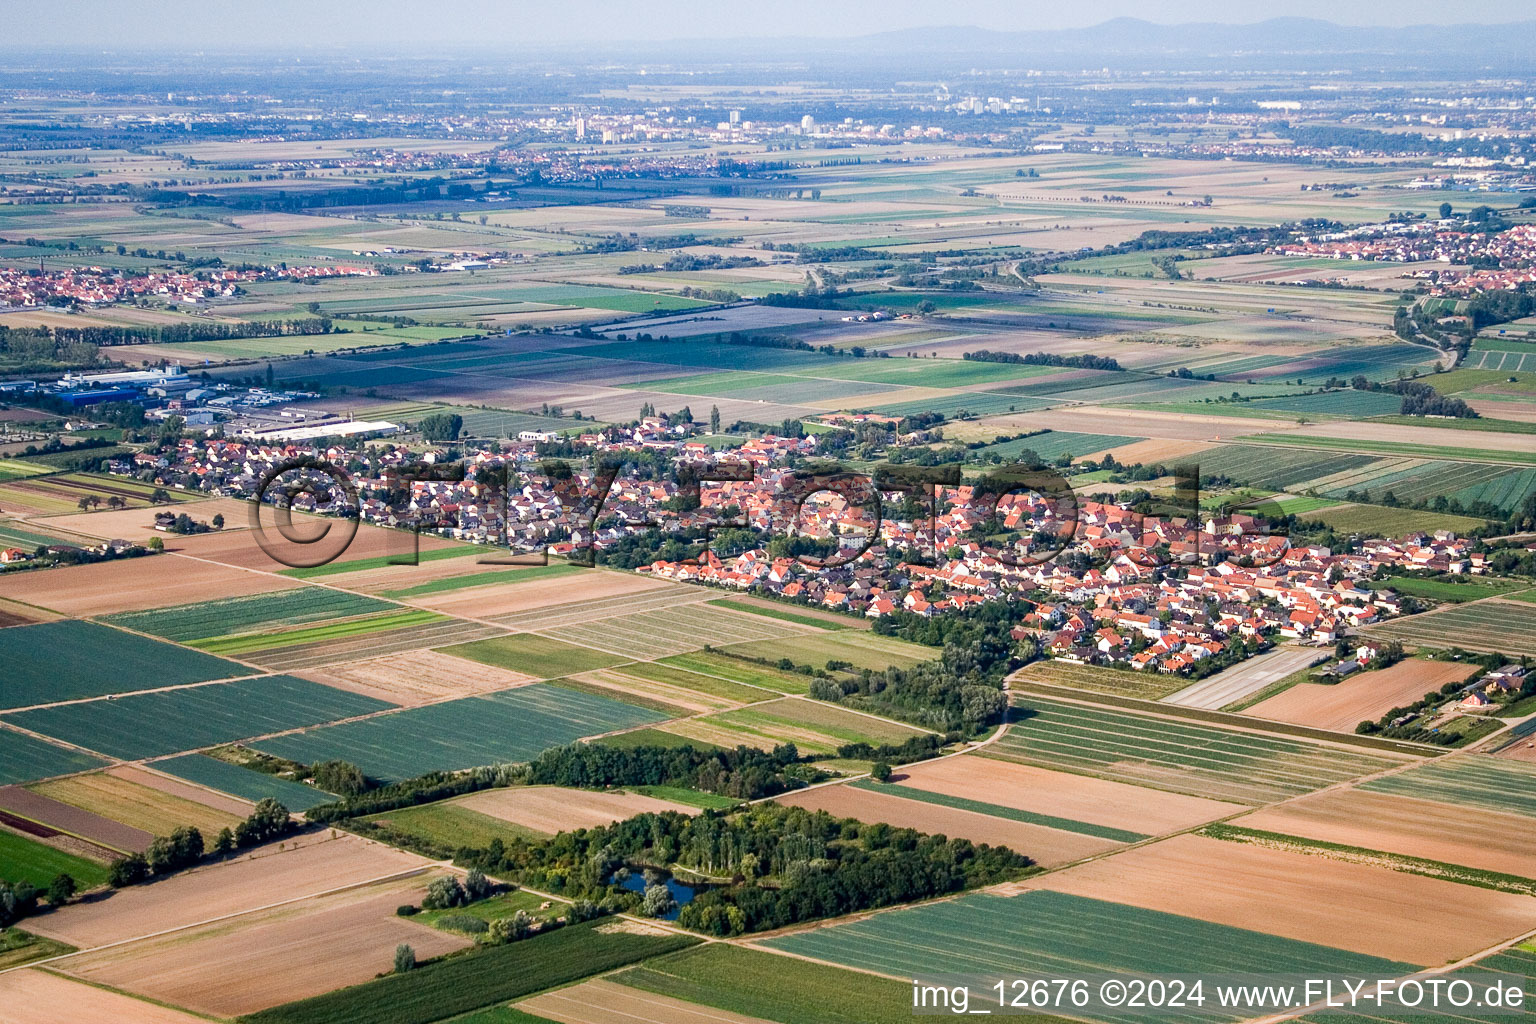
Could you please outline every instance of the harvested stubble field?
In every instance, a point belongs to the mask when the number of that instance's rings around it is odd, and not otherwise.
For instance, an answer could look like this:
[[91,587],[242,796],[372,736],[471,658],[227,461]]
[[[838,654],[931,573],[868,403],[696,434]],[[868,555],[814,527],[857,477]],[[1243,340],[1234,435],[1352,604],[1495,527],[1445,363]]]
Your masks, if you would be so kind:
[[1094,775],[1231,802],[1262,804],[1396,766],[1395,760],[1297,740],[1032,697],[1016,699],[1014,715],[1006,735],[987,749],[985,756]]
[[208,561],[170,553],[139,558],[129,562],[116,561],[0,576],[0,596],[73,616],[91,616],[200,602],[265,592],[295,589],[301,584],[277,576],[247,571]]
[[296,899],[373,881],[425,871],[429,861],[384,845],[346,834],[333,838],[322,832],[244,851],[227,862],[199,866],[159,882],[114,891],[108,899],[74,904],[30,922],[30,931],[86,949],[182,928],[221,917],[249,912],[279,901]]
[[1497,599],[1490,599],[1436,610],[1432,612],[1387,621],[1367,628],[1368,634],[1401,640],[1405,643],[1441,647],[1457,646],[1471,650],[1497,652],[1513,655],[1536,655],[1536,605]]
[[100,699],[52,706],[8,714],[7,720],[18,726],[120,759],[136,759],[157,756],[387,710],[392,705],[294,677],[267,676],[212,684],[142,692],[114,699]]
[[511,688],[533,681],[535,677],[475,662],[435,650],[414,650],[366,660],[339,662],[299,673],[304,678],[406,707],[412,707],[441,700]]
[[672,811],[692,815],[697,808],[628,792],[598,792],[557,787],[534,786],[486,790],[455,801],[454,805],[472,810],[538,832],[548,834],[607,825],[642,813]]
[[421,878],[376,884],[248,914],[238,918],[72,958],[56,965],[71,976],[217,1017],[232,1017],[372,979],[390,966],[396,945],[407,942],[422,960],[469,946],[470,940],[455,933],[429,928],[395,916],[396,906],[419,902],[426,889]]
[[[1183,973],[1295,972],[1300,975],[1347,973],[1370,977],[1393,977],[1403,973],[1406,965],[1345,950],[1124,904],[1035,889],[1011,896],[980,892],[763,940],[762,945],[796,955],[904,979],[941,974],[966,974],[985,977],[1044,976],[1076,977],[1097,972],[1156,976]],[[1188,1020],[1236,1020],[1241,1014],[1214,1008],[1183,1013]],[[1127,1013],[1114,1016],[1115,1021],[1155,1019]]]
[[151,766],[155,772],[164,773],[208,789],[230,794],[252,804],[269,797],[277,800],[292,812],[303,812],[314,806],[334,802],[339,798],[315,787],[243,767],[201,754],[189,754],[152,762]]
[[[152,507],[126,510],[89,512],[49,517],[37,522],[38,527],[102,540],[121,539],[144,545],[153,537],[160,537],[170,550],[179,548],[178,538],[156,530]],[[245,502],[232,499],[210,499],[175,508],[176,512],[184,512],[198,522],[210,524],[215,516],[222,515],[225,521],[224,532],[231,532],[246,528],[248,524],[248,506]]]
[[1047,867],[1073,861],[1118,847],[1121,842],[958,808],[940,806],[917,799],[903,798],[897,786],[885,786],[877,790],[840,784],[799,791],[777,798],[777,803],[831,813],[835,817],[855,818],[868,823],[884,823],[925,833],[965,838],[979,844],[1008,847]]
[[95,756],[45,741],[9,728],[0,728],[0,784],[15,784],[102,767],[106,762]]
[[1438,691],[1444,683],[1465,681],[1477,672],[1477,668],[1463,663],[1433,661],[1422,659],[1406,659],[1383,670],[1356,673],[1334,684],[1302,682],[1247,709],[1244,713],[1256,717],[1350,733],[1358,723],[1365,720],[1374,721],[1391,708],[1409,705],[1431,691]]
[[444,652],[448,655],[516,673],[534,679],[547,679],[610,667],[631,660],[625,657],[570,644],[534,633],[517,633],[453,646]]
[[[330,575],[362,567],[360,561],[378,559],[381,564],[410,559],[417,540],[422,557],[440,551],[464,556],[483,553],[473,546],[461,545],[426,533],[414,539],[410,533],[362,524],[347,543],[347,532],[336,521],[294,512],[291,533],[298,538],[325,538],[309,543],[288,541],[274,527],[274,509],[261,510],[267,545],[278,557],[269,556],[250,531],[204,534],[177,539],[174,548],[184,554],[238,567],[279,573],[296,578]],[[304,566],[327,554],[337,559],[314,569],[289,568],[294,565]]]
[[355,763],[370,777],[388,781],[412,778],[433,770],[456,770],[493,763],[526,761],[551,746],[662,720],[666,716],[608,699],[541,684],[532,684],[515,689],[465,698],[264,740],[257,745],[261,750],[305,763],[338,757]]
[[[679,586],[637,575],[598,569],[573,568],[569,571],[522,580],[510,578],[496,585],[420,595],[411,599],[411,603],[448,614],[459,614],[523,627],[522,619],[512,618],[543,609],[567,605],[580,606],[565,610],[568,614],[593,603],[595,611],[611,607],[622,610],[626,605],[624,596],[657,591],[675,592]],[[605,597],[617,600],[600,603]]]
[[[105,817],[141,832],[144,845],[152,835],[167,835],[180,825],[195,825],[206,837],[215,835],[224,827],[233,827],[245,814],[220,810],[177,795],[142,785],[111,772],[97,772],[44,783],[30,787],[34,793]],[[69,829],[106,845],[118,846],[105,835],[91,835],[76,829]]]
[[[1325,943],[1366,955],[1421,965],[1436,965],[1476,952],[1529,931],[1536,898],[1290,851],[1185,834],[1045,876],[1033,882],[1044,889],[1182,915],[1233,927],[1254,928],[1300,942]],[[1414,928],[1402,928],[1404,919],[1416,922]]]
[[[516,593],[516,602],[526,602],[537,588],[548,599],[542,606],[539,602],[507,604],[503,606],[524,609],[489,616],[488,620],[518,630],[551,630],[601,620],[692,604],[702,604],[714,595],[703,587],[669,583],[657,586],[658,581],[632,576],[643,585],[616,584],[607,579],[561,579],[531,582],[520,586]],[[544,583],[551,585],[546,592]]]
[[[76,620],[59,620],[0,631],[0,661],[6,668],[5,692],[0,695],[0,708],[18,708],[160,687],[181,685],[253,675],[255,670],[237,663],[98,624]],[[112,665],[112,673],[101,672],[105,665]]]
[[805,676],[784,671],[717,651],[697,651],[658,660],[656,664],[763,688],[789,694],[805,694],[810,683]]
[[134,998],[128,995],[76,981],[38,969],[26,969],[0,974],[0,1024],[79,1024],[84,1020],[122,1022],[126,1024],[206,1024],[206,1018]]
[[1536,822],[1529,817],[1480,809],[1476,814],[1449,814],[1444,806],[1431,801],[1360,789],[1341,789],[1306,796],[1255,812],[1233,821],[1232,825],[1465,866],[1527,878],[1536,877]]
[[185,643],[258,631],[274,631],[282,627],[395,609],[395,604],[324,587],[303,587],[297,589],[272,593],[259,593],[145,611],[123,613],[107,617],[106,621],[138,632],[147,633],[180,643]]
[[[559,684],[645,706],[656,705],[658,710],[670,709],[676,715],[702,714],[739,707],[745,703],[770,700],[779,695],[769,691],[750,689],[707,677],[692,677],[708,687],[679,685],[633,674],[632,669],[642,667],[642,662],[632,666],[586,673],[560,680]],[[722,688],[741,690],[751,695],[747,700],[736,700],[714,695],[711,691]],[[675,673],[679,679],[686,679],[688,673]]]
[[899,788],[986,802],[1056,821],[1053,827],[1070,829],[1090,826],[1153,835],[1186,828],[1237,813],[1243,805],[1148,789],[1115,781],[1061,772],[969,754],[903,766],[897,773]]
[[1470,806],[1496,812],[1515,814],[1536,818],[1536,765],[1482,754],[1470,754],[1416,766],[1412,769],[1362,783],[1359,788],[1369,791],[1423,799],[1460,808]]
[[[99,847],[124,853],[144,851],[153,838],[153,832],[126,824],[122,817],[115,820],[81,803],[65,802],[60,798],[67,794],[80,799],[79,787],[75,786],[63,792],[37,792],[19,787],[0,787],[0,810],[57,831],[83,839]],[[67,779],[51,785],[69,787],[75,779]],[[78,779],[89,779],[95,776],[77,776]]]
[[[723,647],[737,644],[770,643],[782,649],[788,646],[800,648],[808,635],[825,632],[818,628],[732,611],[707,604],[695,602],[659,610],[639,612],[596,621],[544,630],[547,635],[592,647],[648,660],[697,650],[705,646]],[[784,642],[793,637],[793,646]]]
[[900,742],[925,733],[922,729],[855,713],[830,704],[799,698],[783,698],[772,702],[680,721],[667,725],[664,731],[726,747],[746,745],[768,750],[777,745],[793,742],[803,752],[830,754],[843,744],[865,742],[875,745]]

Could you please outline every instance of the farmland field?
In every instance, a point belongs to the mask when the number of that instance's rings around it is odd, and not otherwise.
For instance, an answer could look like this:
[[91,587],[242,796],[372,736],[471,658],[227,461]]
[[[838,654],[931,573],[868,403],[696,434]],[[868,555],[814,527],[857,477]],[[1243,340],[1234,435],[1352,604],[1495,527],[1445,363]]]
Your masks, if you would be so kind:
[[106,621],[140,632],[147,633],[180,643],[230,636],[260,629],[269,630],[320,620],[358,615],[395,608],[392,604],[359,595],[317,587],[306,587],[289,591],[249,595],[148,611],[123,613],[107,617]]
[[1441,647],[1457,646],[1471,650],[1500,652],[1510,655],[1536,655],[1536,606],[1501,600],[1486,600],[1436,610],[1432,612],[1383,622],[1370,628],[1368,634],[1400,640],[1405,643]]
[[336,797],[314,787],[243,767],[201,754],[189,754],[152,762],[153,769],[197,785],[229,794],[253,803],[269,797],[277,800],[292,812],[302,812],[314,806],[335,801]]
[[790,694],[804,694],[807,690],[809,682],[805,676],[780,670],[719,651],[698,651],[657,660],[657,664]]
[[1412,704],[1429,691],[1438,691],[1444,683],[1467,681],[1475,671],[1474,667],[1461,663],[1406,659],[1386,669],[1355,673],[1334,684],[1302,682],[1245,710],[1250,716],[1351,733],[1358,723],[1365,720],[1374,721],[1390,708]]
[[[1527,932],[1536,898],[1395,871],[1387,867],[1312,856],[1307,853],[1184,834],[1041,877],[1040,887],[1093,899],[1110,900],[1235,927],[1252,928],[1291,940],[1330,945],[1398,962],[1435,966],[1474,953]],[[1423,926],[1402,930],[1393,924],[1405,912]],[[1350,907],[1347,921],[1338,916],[1339,907]]]
[[152,835],[169,835],[177,826],[194,825],[206,836],[217,834],[222,827],[233,827],[241,816],[224,812],[105,773],[97,772],[44,783],[30,787],[37,794],[99,814]]
[[21,783],[63,774],[83,771],[103,765],[104,761],[90,754],[60,746],[8,728],[0,728],[0,785]]
[[1016,700],[1013,720],[1007,735],[987,749],[986,756],[1093,775],[1220,800],[1256,804],[1296,795],[1393,766],[1396,762],[1383,758],[1301,741],[1025,696]]
[[443,652],[455,657],[478,662],[535,679],[545,679],[609,667],[631,660],[624,656],[597,651],[536,634],[523,633],[455,645]]
[[1432,763],[1416,766],[1412,769],[1362,783],[1359,788],[1374,793],[1385,793],[1431,801],[1458,807],[1470,806],[1490,811],[1536,817],[1536,792],[1532,789],[1536,776],[1536,766],[1480,754],[1457,757],[1444,763]]
[[795,646],[815,647],[815,639],[801,640],[804,634],[820,631],[819,627],[809,627],[772,618],[740,613],[705,603],[694,603],[551,628],[544,631],[548,636],[647,660],[699,649],[704,646],[752,645],[752,641],[780,646],[785,637],[796,637]]
[[221,683],[139,693],[115,699],[66,704],[7,714],[7,722],[117,758],[136,759],[195,749],[199,747],[381,711],[392,707],[380,701],[287,676],[268,676]]
[[1026,666],[1012,677],[1012,684],[1027,691],[1031,681],[1152,700],[1160,699],[1181,688],[1183,680],[1177,677],[1051,660],[1047,660]]
[[631,793],[615,793],[542,786],[488,789],[456,801],[453,804],[533,831],[547,834],[606,825],[643,813],[678,812],[691,815],[694,809],[684,805]]
[[680,721],[663,727],[664,731],[725,747],[745,745],[768,749],[790,741],[804,752],[830,754],[843,744],[865,742],[872,744],[900,743],[925,731],[920,729],[858,714],[830,704],[796,698],[782,698],[777,701]]
[[[6,665],[7,677],[0,708],[17,708],[46,703],[252,675],[255,670],[239,664],[90,622],[63,620],[0,630],[0,661]],[[114,668],[110,674],[102,673],[99,668],[108,663]]]
[[213,562],[167,554],[136,559],[129,563],[111,562],[0,576],[0,596],[70,615],[91,616],[232,597],[260,592],[290,589],[298,585],[276,576],[256,574]]
[[363,660],[335,662],[301,673],[305,678],[402,706],[415,706],[447,698],[506,689],[533,681],[535,677],[452,656],[445,651],[411,650]]
[[659,721],[666,716],[608,699],[536,683],[511,690],[474,696],[265,740],[255,745],[263,751],[305,763],[335,758],[353,761],[369,776],[387,781],[411,778],[433,770],[449,771],[495,763],[528,760],[547,748],[583,738]]
[[[913,908],[880,913],[854,922],[801,931],[761,941],[766,947],[822,961],[905,979],[942,974],[993,976],[1079,976],[1096,972],[1155,976],[1183,972],[1220,973],[1257,972],[1344,973],[1389,977],[1404,973],[1404,964],[1311,942],[1304,942],[1160,911],[1035,888],[1014,896],[974,893]],[[1230,1020],[1240,1017],[1211,1009],[1191,1019]],[[1114,1020],[1145,1019],[1124,1013]]]
[[385,827],[391,832],[447,850],[468,846],[484,848],[497,839],[507,844],[519,839],[538,838],[539,832],[509,823],[451,801],[405,808],[365,816],[358,821],[371,825]]
[[778,797],[776,803],[830,813],[834,816],[968,839],[976,843],[1008,847],[1047,867],[1108,851],[1129,840],[1124,833],[1120,839],[1051,827],[1043,823],[990,813],[971,801],[965,806],[955,806],[953,801],[940,802],[910,798],[897,786],[842,784],[815,788]]
[[106,870],[104,865],[4,830],[0,830],[0,879],[12,882],[28,882],[43,890],[57,874],[68,873],[80,883],[82,889],[102,884],[106,881]]
[[735,644],[728,647],[729,653],[767,659],[774,662],[783,656],[790,656],[798,663],[821,667],[827,660],[848,661],[858,669],[867,668],[879,671],[893,666],[905,668],[938,657],[938,650],[871,633],[844,631],[839,633],[797,635],[792,645],[776,641]]
[[[782,957],[738,945],[713,943],[654,959],[611,976],[611,981],[640,991],[737,1014],[789,1024],[903,1024],[912,1018],[910,984],[821,963],[801,962],[794,964],[794,985],[784,985],[786,962]],[[655,1024],[670,1024],[675,1018],[659,1015]]]
[[4,1024],[78,1024],[80,1020],[131,1021],[135,1024],[205,1024],[206,1018],[141,1000],[118,992],[74,981],[42,970],[28,969],[0,974],[0,1021]]
[[248,1016],[249,1024],[317,1024],[345,1019],[350,1024],[422,1024],[508,1000],[692,945],[696,939],[652,929],[646,932],[601,923],[572,926],[522,942],[486,948],[467,956],[448,959],[408,972]]

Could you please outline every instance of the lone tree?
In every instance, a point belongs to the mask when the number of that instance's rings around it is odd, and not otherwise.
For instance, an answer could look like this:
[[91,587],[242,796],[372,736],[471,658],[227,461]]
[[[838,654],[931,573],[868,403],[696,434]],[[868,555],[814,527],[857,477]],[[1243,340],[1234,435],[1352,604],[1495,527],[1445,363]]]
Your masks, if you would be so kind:
[[47,897],[49,904],[56,907],[64,904],[74,896],[77,890],[77,883],[69,873],[60,873],[53,878],[47,889]]
[[401,943],[396,948],[394,955],[394,973],[402,974],[412,970],[417,966],[416,954],[409,944]]
[[874,763],[872,767],[872,776],[878,781],[882,783],[888,782],[892,773],[892,769],[889,763],[882,761]]

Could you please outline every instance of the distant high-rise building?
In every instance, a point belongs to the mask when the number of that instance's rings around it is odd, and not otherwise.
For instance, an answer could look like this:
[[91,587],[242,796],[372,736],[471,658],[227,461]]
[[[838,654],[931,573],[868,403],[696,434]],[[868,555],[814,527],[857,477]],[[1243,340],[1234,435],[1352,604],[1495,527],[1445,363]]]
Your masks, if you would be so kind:
[[741,110],[732,109],[729,114],[729,123],[734,125],[741,122]]
[[802,117],[800,124],[801,130],[803,134],[811,134],[815,132],[816,128],[816,123],[813,115],[807,114]]
[[574,128],[575,138],[580,140],[585,138],[586,130],[586,123],[584,118],[578,117],[574,123]]

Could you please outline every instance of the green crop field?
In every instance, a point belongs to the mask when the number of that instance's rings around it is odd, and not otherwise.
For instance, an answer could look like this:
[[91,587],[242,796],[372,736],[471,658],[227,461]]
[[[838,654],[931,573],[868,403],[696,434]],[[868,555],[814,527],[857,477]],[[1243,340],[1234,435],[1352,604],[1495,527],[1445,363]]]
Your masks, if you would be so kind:
[[1332,506],[1306,514],[1305,518],[1310,521],[1319,521],[1340,531],[1357,532],[1362,534],[1398,538],[1414,532],[1447,529],[1463,535],[1484,525],[1484,520],[1468,517],[1410,509],[1351,503]]
[[347,718],[394,707],[382,701],[289,676],[268,676],[215,684],[139,693],[111,699],[59,705],[8,714],[6,720],[30,730],[115,757],[134,759],[174,753],[265,734]]
[[[1302,975],[1343,974],[1388,978],[1412,972],[1411,966],[1343,950],[1181,916],[1044,890],[1034,890],[1008,897],[979,893],[876,915],[845,924],[782,935],[762,942],[771,949],[854,968],[903,977],[962,975],[993,978],[1022,976],[1073,977],[1096,973],[1123,975],[1211,974],[1249,972]],[[1209,1006],[1181,1011],[1179,1020],[1234,1020],[1242,1013]],[[1123,1022],[1148,1018],[1124,1012],[1103,1019]]]
[[95,623],[76,620],[61,620],[0,630],[0,664],[5,665],[5,682],[0,691],[0,708],[12,708],[168,686],[252,675],[256,671],[240,664]]
[[1302,741],[1049,700],[1025,695],[1016,699],[1009,732],[984,752],[986,756],[1111,778],[1120,781],[1235,802],[1258,804],[1293,796],[1395,765],[1394,761]]
[[106,880],[106,870],[104,865],[6,831],[0,831],[0,880],[16,883],[28,882],[40,889],[45,889],[53,878],[62,873],[71,875],[82,890],[103,884]]
[[154,770],[253,802],[270,797],[276,799],[291,811],[302,812],[319,805],[334,802],[339,798],[315,787],[244,767],[201,754],[189,754],[152,762]]
[[755,601],[747,599],[721,598],[707,602],[710,606],[720,607],[828,630],[837,630],[849,628],[857,628],[860,624],[850,616],[842,621],[831,615],[809,611],[797,611],[793,605],[775,606],[765,601]]
[[[1372,1007],[1368,1013],[1352,1013],[1340,1008],[1296,1018],[1302,1024],[1468,1024],[1474,1022],[1493,1024],[1508,1017],[1510,1009],[1442,1006],[1435,1008],[1426,997],[1422,1005],[1414,1007]],[[1450,979],[1465,975],[1479,993],[1487,988],[1489,975],[1495,975],[1505,991],[1519,990],[1524,992],[1523,1006],[1536,1005],[1536,952],[1528,942],[1484,957],[1457,971],[1449,972],[1443,977]],[[1411,999],[1411,989],[1406,995]]]
[[746,704],[770,699],[778,695],[778,691],[737,682],[656,662],[639,662],[624,666],[621,671],[626,675],[686,689],[725,700]]
[[[609,980],[652,993],[781,1024],[909,1024],[912,1018],[911,987],[908,983],[818,963],[795,961],[754,949],[721,943],[711,943],[655,959],[610,976]],[[793,970],[793,984],[785,984],[788,969]]]
[[1471,650],[1503,653],[1514,656],[1536,655],[1536,607],[1516,602],[1493,600],[1442,608],[1426,614],[1409,616],[1383,622],[1369,628],[1371,634],[1400,640],[1406,643],[1445,647],[1457,646]]
[[459,699],[257,742],[262,751],[305,763],[334,758],[352,761],[371,777],[393,782],[437,770],[449,771],[496,763],[527,761],[545,749],[586,737],[660,721],[666,716],[610,699],[548,685],[536,684],[505,691]]
[[1375,589],[1387,588],[1399,593],[1443,602],[1458,603],[1491,597],[1508,596],[1517,592],[1532,589],[1536,584],[1529,580],[1458,576],[1451,576],[1440,579],[1424,579],[1412,577],[1392,577],[1369,584]]
[[0,785],[9,785],[28,782],[53,776],[85,771],[106,764],[101,759],[78,751],[72,750],[8,729],[0,728]]
[[1075,458],[1139,441],[1145,438],[1131,436],[1053,431],[987,446],[975,453],[981,457],[995,455],[1009,461],[1017,460],[1021,452],[1028,449],[1048,462],[1069,455]]
[[1171,674],[1166,675],[1050,660],[1034,663],[1021,670],[1013,684],[1015,689],[1028,690],[1031,681],[1102,693],[1115,694],[1147,700],[1158,700],[1186,686],[1188,681]]
[[140,632],[148,633],[181,643],[230,636],[262,628],[272,628],[388,610],[397,607],[385,601],[321,587],[304,587],[299,589],[243,596],[145,611],[119,613],[104,620]]
[[940,652],[935,649],[862,631],[842,631],[833,633],[796,636],[792,644],[775,641],[737,644],[730,647],[732,653],[773,660],[787,656],[797,663],[822,667],[827,660],[847,661],[859,669],[868,668],[879,671],[893,666],[904,668],[937,658]]
[[1420,458],[1502,463],[1522,465],[1536,465],[1536,451],[1525,452],[1513,450],[1478,449],[1472,446],[1452,448],[1422,444],[1409,441],[1384,441],[1289,434],[1259,434],[1237,438],[1237,440],[1257,444],[1287,445],[1307,449],[1337,450],[1389,455],[1400,455]]
[[804,694],[808,691],[809,679],[802,675],[784,671],[717,651],[696,651],[657,660],[656,664],[675,667],[689,671],[789,694]]
[[[346,561],[340,560],[314,567],[279,570],[279,574],[301,579],[307,579],[410,563],[409,557],[405,555],[396,556],[387,555]],[[429,562],[443,559],[482,555],[486,553],[482,546],[455,545],[451,547],[426,549],[418,551],[418,562]]]
[[795,698],[783,698],[774,702],[687,719],[665,727],[666,731],[726,747],[745,745],[769,749],[779,744],[792,742],[800,749],[811,753],[830,754],[843,744],[865,742],[875,745],[901,742],[924,733],[921,729],[860,715],[834,705]]
[[269,1009],[241,1018],[250,1024],[425,1024],[553,987],[692,945],[699,940],[678,934],[645,935],[613,930],[599,931],[600,922],[566,927],[551,933],[507,945],[486,947],[356,986]]
[[[360,617],[299,627],[276,632],[249,632],[233,636],[219,636],[197,641],[192,645],[211,653],[238,656],[264,652],[275,652],[302,646],[405,630],[412,628],[454,621],[447,617],[427,610],[404,608],[385,602],[373,602],[389,610]],[[253,659],[265,664],[264,659]]]
[[1442,762],[1436,761],[1417,766],[1410,770],[1361,783],[1359,789],[1435,801],[1459,808],[1473,807],[1536,818],[1536,766],[1519,761],[1479,754],[1470,754]]
[[581,567],[558,563],[524,568],[507,568],[470,573],[418,584],[410,587],[382,592],[381,596],[399,600],[451,592],[474,587],[502,584],[511,585],[538,579],[584,571]]
[[532,676],[547,679],[608,667],[627,662],[629,658],[570,644],[532,633],[521,633],[456,645],[444,649],[445,653]]
[[494,840],[499,839],[504,843],[540,837],[536,831],[451,803],[441,802],[379,813],[363,817],[362,821],[387,827],[392,831],[450,850],[463,846],[486,848]]

